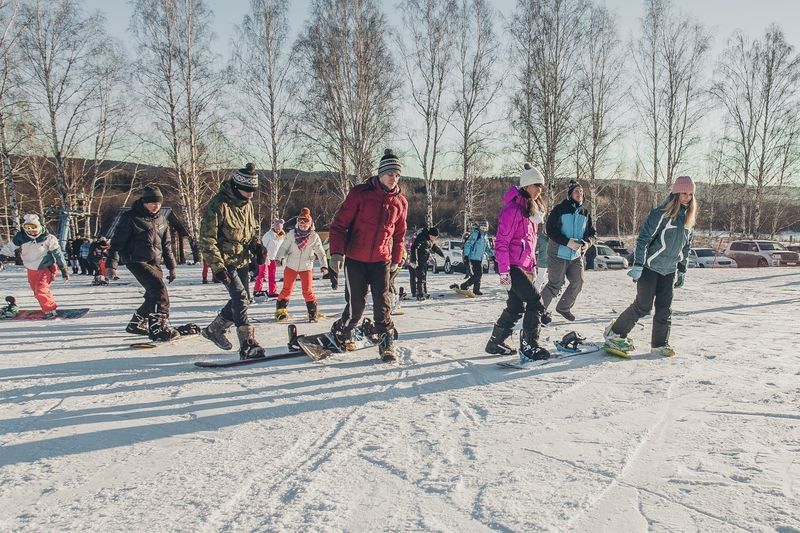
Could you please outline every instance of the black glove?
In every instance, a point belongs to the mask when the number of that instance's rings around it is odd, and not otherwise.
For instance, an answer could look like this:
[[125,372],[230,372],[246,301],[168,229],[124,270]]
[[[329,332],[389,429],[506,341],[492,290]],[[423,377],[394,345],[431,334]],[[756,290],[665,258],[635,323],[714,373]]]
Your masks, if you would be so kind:
[[168,281],[170,284],[177,279],[176,269],[170,269],[167,277]]
[[266,263],[267,257],[267,250],[259,240],[254,240],[250,247],[250,251],[253,257],[258,265],[262,265]]
[[214,273],[214,278],[218,281],[227,285],[229,283],[229,279],[227,271],[228,270],[222,269]]

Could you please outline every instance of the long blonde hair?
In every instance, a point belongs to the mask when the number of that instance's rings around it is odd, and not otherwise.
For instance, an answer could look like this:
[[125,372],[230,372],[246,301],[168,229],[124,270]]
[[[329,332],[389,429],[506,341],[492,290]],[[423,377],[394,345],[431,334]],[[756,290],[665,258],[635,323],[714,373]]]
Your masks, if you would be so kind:
[[[663,205],[662,211],[664,217],[674,220],[680,211],[681,206],[679,194],[671,193]],[[695,196],[693,195],[692,199],[688,205],[684,221],[684,227],[687,229],[692,229],[696,223],[697,216],[697,212],[699,208],[699,203]]]

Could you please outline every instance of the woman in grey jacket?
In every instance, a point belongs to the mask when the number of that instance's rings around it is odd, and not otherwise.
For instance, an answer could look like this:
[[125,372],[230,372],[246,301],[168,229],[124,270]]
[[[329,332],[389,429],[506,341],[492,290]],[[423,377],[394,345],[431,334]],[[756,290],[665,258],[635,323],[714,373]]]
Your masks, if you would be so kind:
[[652,329],[651,344],[653,353],[668,356],[674,356],[676,351],[668,344],[671,324],[671,305],[673,297],[673,288],[679,288],[683,286],[690,247],[698,209],[698,202],[694,197],[695,185],[689,176],[681,176],[676,179],[668,199],[660,206],[652,210],[638,236],[632,267],[628,274],[637,284],[637,295],[635,301],[614,321],[606,329],[604,334],[606,341],[604,348],[610,353],[624,357],[635,347],[627,336],[639,319],[647,315],[656,303]]

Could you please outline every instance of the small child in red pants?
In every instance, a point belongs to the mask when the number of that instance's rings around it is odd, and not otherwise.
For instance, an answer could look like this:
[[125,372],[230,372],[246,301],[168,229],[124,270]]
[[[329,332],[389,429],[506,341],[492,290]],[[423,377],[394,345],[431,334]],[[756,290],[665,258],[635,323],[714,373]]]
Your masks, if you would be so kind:
[[314,230],[310,210],[304,207],[298,216],[296,228],[288,232],[275,257],[276,262],[285,257],[285,264],[283,288],[278,297],[275,315],[276,321],[286,320],[288,316],[287,307],[292,294],[296,277],[300,278],[303,296],[307,306],[309,321],[314,322],[318,321],[318,312],[316,298],[313,292],[313,265],[315,257],[320,261],[322,275],[327,274],[327,258],[320,237]]
[[4,254],[13,256],[15,248],[21,248],[21,255],[23,263],[27,270],[29,284],[46,318],[55,318],[57,314],[56,310],[57,304],[50,288],[58,267],[61,271],[64,281],[68,281],[69,277],[66,261],[56,237],[46,231],[41,224],[37,214],[28,214],[24,216],[23,229],[16,234],[11,242],[4,249]]

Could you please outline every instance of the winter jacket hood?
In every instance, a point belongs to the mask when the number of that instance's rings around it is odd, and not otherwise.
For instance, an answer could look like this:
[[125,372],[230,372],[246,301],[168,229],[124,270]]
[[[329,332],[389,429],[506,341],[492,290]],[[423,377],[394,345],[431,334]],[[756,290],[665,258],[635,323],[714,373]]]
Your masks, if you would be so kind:
[[664,216],[664,205],[651,210],[637,238],[633,261],[635,266],[643,266],[665,276],[672,274],[677,270],[685,273],[693,237],[693,231],[684,227],[684,223],[687,207],[682,205],[674,220]]
[[504,206],[501,210],[498,219],[498,230],[495,239],[495,248],[494,252],[499,274],[508,273],[511,266],[516,266],[527,272],[533,271],[536,266],[535,252],[537,239],[537,225],[527,214],[528,201],[521,193],[518,187],[512,186],[503,197]]
[[389,262],[400,265],[402,258],[402,248],[407,222],[407,201],[400,191],[399,187],[387,192],[379,183],[376,175],[365,182],[352,188],[336,213],[330,227],[329,241],[331,255],[340,254],[365,263]]
[[285,266],[297,272],[312,270],[315,257],[319,260],[321,268],[327,268],[328,264],[324,248],[321,239],[317,233],[312,230],[305,246],[301,249],[297,244],[295,238],[295,229],[288,231],[278,250],[274,259],[278,260],[285,258]]
[[121,257],[124,262],[130,263],[139,262],[160,265],[163,257],[164,262],[169,270],[176,269],[176,263],[172,250],[169,225],[166,219],[160,211],[153,213],[146,209],[141,199],[133,203],[130,209],[121,216],[111,240],[111,248],[109,252],[109,268],[116,269]]
[[589,245],[594,243],[596,234],[591,215],[587,207],[571,199],[566,199],[554,207],[548,216],[546,226],[546,232],[552,246],[557,246],[556,257],[569,261],[577,259],[581,256],[580,250],[573,250],[567,246],[569,239],[582,240]]
[[201,224],[199,243],[200,250],[205,263],[209,265],[213,272],[217,272],[229,266],[240,268],[248,264],[251,259],[250,247],[257,241],[259,228],[255,218],[252,202],[242,197],[234,191],[229,180],[221,183],[219,190],[206,207]]

